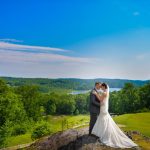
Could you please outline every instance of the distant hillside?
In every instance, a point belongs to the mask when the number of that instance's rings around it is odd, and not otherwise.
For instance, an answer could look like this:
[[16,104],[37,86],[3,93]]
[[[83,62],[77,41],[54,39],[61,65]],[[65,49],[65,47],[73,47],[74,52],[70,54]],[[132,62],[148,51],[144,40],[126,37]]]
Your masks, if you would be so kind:
[[35,84],[40,86],[41,90],[41,91],[46,92],[50,90],[51,89],[57,89],[55,88],[62,89],[80,90],[87,90],[93,88],[95,82],[97,81],[104,82],[108,83],[111,88],[121,88],[123,87],[125,83],[130,82],[134,84],[136,86],[141,86],[148,82],[148,79],[147,81],[135,80],[116,79],[105,79],[101,78],[95,79],[81,79],[71,78],[67,78],[61,79],[63,78],[57,79],[39,78],[24,78],[6,77],[0,77],[1,78],[5,80],[6,80],[7,84],[8,84],[12,86],[18,86],[28,84]]

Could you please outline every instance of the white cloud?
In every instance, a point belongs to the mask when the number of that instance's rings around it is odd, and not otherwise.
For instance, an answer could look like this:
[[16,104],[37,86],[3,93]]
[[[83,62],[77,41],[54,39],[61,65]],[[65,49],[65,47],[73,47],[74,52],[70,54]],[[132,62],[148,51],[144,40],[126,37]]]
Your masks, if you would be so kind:
[[30,53],[14,51],[10,51],[0,50],[0,62],[2,63],[6,62],[15,63],[22,63],[20,62],[27,63],[45,63],[58,62],[62,63],[60,62],[72,62],[85,63],[89,63],[93,61],[95,59],[80,57],[74,57],[68,56],[57,54],[34,53]]
[[[92,40],[86,41],[83,42],[76,46],[75,45],[73,49],[86,50],[86,52],[94,57],[98,57],[103,58],[104,62],[103,60],[99,65],[99,70],[97,71],[98,70],[93,71],[93,75],[95,72],[95,76],[100,77],[118,78],[137,79],[141,79],[143,80],[150,79],[150,60],[149,62],[150,54],[149,50],[150,48],[150,42],[149,44],[150,36],[150,30],[148,29],[141,30],[139,29],[140,30],[135,30],[129,31],[125,33],[121,33],[114,35],[103,37],[96,38]],[[90,70],[88,75],[92,74]]]
[[16,43],[20,42],[24,42],[21,40],[13,39],[7,38],[3,38],[5,39],[0,39],[1,42],[16,42],[14,43],[18,42]]
[[[96,74],[91,70],[93,70],[96,63],[99,64],[97,59],[88,58],[84,57],[76,57],[68,56],[57,54],[33,53],[29,53],[17,51],[10,51],[0,50],[0,76],[11,76],[32,77],[47,77],[51,78],[64,77],[91,77],[89,76]],[[90,75],[89,71],[91,71]]]
[[0,75],[9,76],[13,76],[34,77],[58,77],[70,76],[76,74],[80,75],[79,69],[80,71],[84,71],[85,66],[89,66],[89,64],[93,64],[97,62],[98,62],[98,60],[94,58],[80,57],[69,56],[61,54],[57,54],[55,53],[62,52],[70,52],[67,50],[63,50],[65,49],[46,47],[38,46],[34,46],[15,44],[7,42],[0,42]]
[[38,51],[43,52],[47,52],[51,51],[58,52],[66,52],[69,50],[65,50],[60,48],[47,47],[39,46],[35,46],[25,45],[17,44],[6,42],[4,42],[0,41],[0,50],[4,50],[19,51],[24,51],[28,52],[33,51],[31,52],[35,51],[33,52],[40,52]]
[[142,53],[136,56],[136,59],[140,61],[144,61],[149,60],[150,56],[150,53],[148,52],[146,53]]
[[[143,31],[132,33],[128,33],[110,37],[103,38],[103,40],[99,39],[93,40],[92,42],[88,41],[76,47],[72,48],[80,51],[85,51],[86,57],[81,57],[69,56],[69,53],[64,53],[58,54],[59,51],[55,50],[53,51],[49,50],[45,50],[45,47],[35,46],[31,47],[26,45],[21,46],[21,49],[19,44],[14,44],[14,47],[8,43],[11,48],[7,49],[7,45],[5,41],[6,46],[0,46],[0,76],[9,76],[32,77],[38,77],[59,78],[63,77],[67,78],[100,78],[98,77],[107,78],[117,78],[140,79],[145,80],[150,78],[150,68],[149,57],[150,55],[149,50],[150,46],[149,42],[150,34],[150,30]],[[71,47],[67,49],[72,49]],[[66,52],[65,50],[62,52]],[[93,58],[89,57],[93,56]],[[38,47],[38,49],[35,48]]]
[[78,58],[66,56],[55,55],[47,54],[49,55],[41,54],[36,54],[30,53],[32,54],[18,52],[14,52],[9,54],[8,51],[4,54],[1,50],[0,55],[0,75],[7,76],[33,77],[59,78],[71,78],[69,77],[76,78],[118,78],[139,79],[149,79],[150,77],[149,67],[149,63],[139,61],[133,58],[129,59],[125,61],[121,61],[114,59],[104,60],[100,60],[96,62],[87,58]]
[[146,58],[146,54],[141,54],[136,56],[137,60],[144,60]]

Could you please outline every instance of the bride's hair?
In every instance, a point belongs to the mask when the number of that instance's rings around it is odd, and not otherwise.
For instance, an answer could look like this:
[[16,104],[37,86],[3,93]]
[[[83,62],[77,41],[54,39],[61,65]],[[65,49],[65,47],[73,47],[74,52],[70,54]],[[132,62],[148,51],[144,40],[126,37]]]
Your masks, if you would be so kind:
[[102,83],[101,86],[105,87],[106,90],[108,87],[106,83]]

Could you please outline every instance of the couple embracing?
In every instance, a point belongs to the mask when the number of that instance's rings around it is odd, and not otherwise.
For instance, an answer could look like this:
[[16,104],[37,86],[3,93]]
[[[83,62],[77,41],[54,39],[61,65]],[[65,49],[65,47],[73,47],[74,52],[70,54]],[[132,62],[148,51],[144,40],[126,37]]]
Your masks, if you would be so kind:
[[127,148],[138,147],[138,145],[133,142],[130,138],[126,136],[122,130],[118,127],[111,117],[108,111],[109,103],[109,86],[105,83],[96,82],[95,84],[95,88],[91,91],[90,96],[90,102],[89,106],[90,116],[89,135],[96,135],[99,139],[100,142],[105,145],[116,148]]

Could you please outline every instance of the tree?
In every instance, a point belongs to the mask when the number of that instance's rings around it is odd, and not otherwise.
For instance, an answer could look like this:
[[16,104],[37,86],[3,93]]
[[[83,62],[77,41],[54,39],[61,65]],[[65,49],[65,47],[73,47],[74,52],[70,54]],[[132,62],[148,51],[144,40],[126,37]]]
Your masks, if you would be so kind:
[[49,99],[47,102],[45,108],[46,106],[46,114],[51,114],[51,115],[56,113],[56,105],[53,99]]
[[12,135],[14,131],[14,126],[18,125],[19,127],[24,121],[25,123],[27,119],[26,112],[24,110],[23,104],[19,97],[15,94],[11,92],[7,92],[7,93],[0,94],[0,145],[4,145],[6,144],[5,141],[7,137]]
[[8,92],[9,88],[5,81],[1,79],[0,80],[0,94],[3,93],[4,93]]
[[120,102],[121,104],[120,97],[120,91],[116,92],[118,91],[113,91],[115,92],[110,93],[109,104],[109,112],[114,113],[120,113]]
[[59,98],[60,100],[59,96],[60,97],[59,95],[53,92],[54,93],[48,94],[42,94],[42,103],[41,103],[43,106],[45,110],[46,114],[52,114],[50,115],[55,114],[56,114],[56,106],[58,102],[59,104]]
[[21,86],[16,89],[16,93],[20,95],[23,103],[24,105],[24,107],[28,117],[34,119],[32,120],[36,121],[41,117],[40,108],[40,99],[41,97],[37,86],[33,85],[23,85],[25,86]]
[[73,114],[73,113],[75,110],[75,103],[74,99],[72,95],[64,95],[60,96],[59,104],[58,102],[56,105],[56,112],[59,114]]
[[8,143],[7,143],[6,139],[11,136],[12,130],[11,126],[12,124],[12,123],[8,121],[7,120],[3,126],[0,126],[0,148],[2,148],[6,146],[7,146]]
[[121,92],[121,98],[123,102],[121,103],[123,104],[122,107],[124,111],[124,112],[128,113],[135,112],[139,109],[140,103],[140,99],[138,91],[136,87],[133,87],[135,86],[131,83],[126,83],[124,87]]
[[79,114],[83,114],[87,112],[87,98],[84,94],[81,94],[77,95],[75,99],[76,105],[75,105],[77,110],[79,111]]
[[140,102],[141,108],[146,108],[150,109],[150,82],[145,85],[141,87],[140,86],[139,92],[140,98]]
[[116,92],[112,92],[110,95],[110,111],[116,113],[121,113],[119,114],[128,113],[137,112],[140,108],[140,100],[139,91],[137,87],[136,87],[131,83],[126,83],[124,87],[121,91]]

